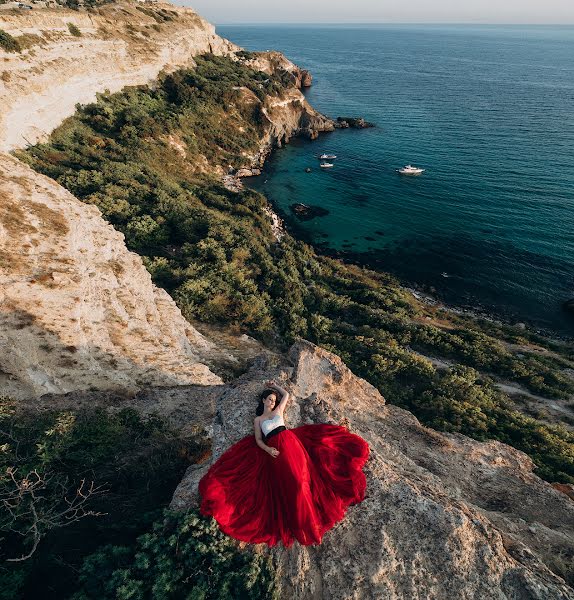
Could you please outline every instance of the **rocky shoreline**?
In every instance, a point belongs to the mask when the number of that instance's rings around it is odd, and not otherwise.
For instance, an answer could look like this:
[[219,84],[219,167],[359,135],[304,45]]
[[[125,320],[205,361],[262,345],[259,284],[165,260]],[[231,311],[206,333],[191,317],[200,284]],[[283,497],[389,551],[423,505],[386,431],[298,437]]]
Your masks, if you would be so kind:
[[[541,326],[537,323],[524,319],[519,320],[510,316],[490,310],[477,304],[468,305],[449,303],[439,296],[436,290],[429,290],[427,286],[412,282],[406,282],[393,274],[403,289],[409,292],[418,300],[424,304],[442,309],[452,314],[487,320],[491,323],[514,328],[541,336],[551,341],[559,343],[574,343],[574,336],[568,336]],[[280,220],[284,231],[296,239],[300,240],[312,246],[317,253],[383,273],[389,273],[369,259],[368,253],[355,252],[347,250],[338,250],[329,247],[326,242],[314,239],[300,224],[294,215],[290,215],[274,204],[272,200],[266,196],[268,202]]]
[[[311,140],[317,139],[319,133],[349,128],[360,129],[376,127],[374,123],[368,122],[362,117],[339,116],[332,120],[321,113],[314,112],[310,117],[306,113],[302,115],[301,122],[291,133],[269,139],[261,145],[259,152],[254,156],[250,166],[236,170],[232,169],[223,179],[224,185],[232,191],[238,192],[244,189],[242,179],[262,175],[265,163],[276,148],[280,148],[293,137],[304,137]],[[337,250],[329,247],[327,243],[315,240],[303,228],[298,225],[297,221],[306,221],[329,214],[327,210],[318,205],[310,206],[297,202],[290,205],[291,214],[287,214],[266,197],[269,204],[269,214],[272,218],[275,236],[278,242],[286,232],[309,244],[319,253],[360,265],[376,271],[387,272],[378,264],[379,260],[368,252],[354,252],[349,249]],[[519,320],[508,314],[499,313],[476,304],[470,306],[462,304],[451,304],[439,297],[435,289],[413,282],[408,283],[397,278],[404,289],[410,291],[417,299],[430,305],[438,305],[449,313],[484,319],[497,324],[529,331],[555,341],[570,342],[574,341],[574,336],[568,336],[544,327],[537,323],[523,318]],[[312,86],[312,75],[307,71],[293,65],[296,87],[300,89]],[[574,299],[564,302],[564,310],[574,310]]]

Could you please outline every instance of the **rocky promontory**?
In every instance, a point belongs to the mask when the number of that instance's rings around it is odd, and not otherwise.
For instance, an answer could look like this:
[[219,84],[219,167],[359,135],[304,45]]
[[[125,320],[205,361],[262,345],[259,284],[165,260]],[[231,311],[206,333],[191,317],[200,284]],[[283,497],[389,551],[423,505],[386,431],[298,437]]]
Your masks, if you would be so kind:
[[[442,600],[453,598],[565,600],[574,598],[574,592],[558,574],[565,565],[562,558],[574,553],[574,501],[532,473],[533,463],[525,454],[498,442],[479,443],[459,434],[442,434],[421,425],[411,413],[386,403],[374,386],[355,376],[338,357],[307,342],[298,342],[283,359],[260,358],[246,374],[209,396],[211,419],[204,424],[212,442],[211,460],[192,466],[173,497],[172,507],[181,509],[198,505],[197,484],[208,468],[226,449],[245,435],[251,435],[257,395],[267,379],[281,380],[292,396],[285,418],[289,428],[308,423],[337,423],[366,438],[372,450],[365,469],[367,476],[367,494],[364,502],[349,508],[345,519],[325,534],[321,546],[307,548],[296,544],[292,549],[274,548],[270,553],[281,577],[281,598],[301,599],[342,599],[420,598]],[[269,552],[263,544],[257,551]]]

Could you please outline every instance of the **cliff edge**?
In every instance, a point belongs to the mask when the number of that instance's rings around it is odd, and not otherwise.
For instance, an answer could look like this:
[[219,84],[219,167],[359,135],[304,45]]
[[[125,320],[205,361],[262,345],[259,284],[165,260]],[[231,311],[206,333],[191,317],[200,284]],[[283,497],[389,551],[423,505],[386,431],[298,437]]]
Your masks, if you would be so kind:
[[295,545],[289,549],[254,546],[261,552],[270,553],[280,576],[281,597],[295,599],[436,599],[525,600],[574,599],[574,592],[558,574],[574,551],[574,502],[535,475],[530,457],[500,442],[480,443],[460,434],[439,433],[421,425],[410,412],[386,404],[377,389],[353,374],[340,358],[304,340],[294,345],[282,363],[274,364],[263,358],[245,375],[219,390],[200,406],[211,403],[211,460],[190,467],[174,496],[171,508],[182,509],[198,505],[197,483],[210,466],[229,446],[251,432],[257,395],[268,378],[280,380],[292,396],[285,417],[288,428],[312,422],[342,424],[368,441],[372,452],[365,467],[367,478],[366,500],[348,509],[346,517],[325,534],[320,547]]
[[0,353],[0,392],[17,398],[82,389],[137,389],[143,386],[197,383],[211,385],[222,381],[204,364],[216,351],[215,345],[198,332],[186,321],[170,296],[154,285],[139,256],[126,249],[123,235],[104,221],[98,208],[81,202],[52,180],[35,172],[12,157],[0,153]]
[[140,6],[126,1],[102,6],[89,12],[81,12],[65,9],[43,9],[11,14],[0,13],[0,28],[18,40],[23,39],[30,45],[18,53],[4,51],[0,46],[0,150],[7,151],[40,141],[67,117],[73,114],[76,104],[95,101],[97,92],[118,91],[125,86],[151,83],[160,72],[193,65],[193,56],[205,53],[225,55],[240,49],[215,34],[215,28],[190,9],[167,4]]

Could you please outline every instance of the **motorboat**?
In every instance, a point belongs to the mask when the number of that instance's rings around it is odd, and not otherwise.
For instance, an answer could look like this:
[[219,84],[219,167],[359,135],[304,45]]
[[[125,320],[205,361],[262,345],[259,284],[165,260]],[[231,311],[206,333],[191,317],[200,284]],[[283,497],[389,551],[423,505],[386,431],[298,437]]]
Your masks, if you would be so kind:
[[412,175],[410,176],[418,175],[422,174],[425,170],[411,165],[410,164],[397,170],[397,172],[402,175]]
[[335,165],[332,163],[324,162],[320,164],[321,169],[322,168],[331,168]]
[[319,158],[322,160],[333,160],[337,158],[337,156],[332,154],[322,154]]

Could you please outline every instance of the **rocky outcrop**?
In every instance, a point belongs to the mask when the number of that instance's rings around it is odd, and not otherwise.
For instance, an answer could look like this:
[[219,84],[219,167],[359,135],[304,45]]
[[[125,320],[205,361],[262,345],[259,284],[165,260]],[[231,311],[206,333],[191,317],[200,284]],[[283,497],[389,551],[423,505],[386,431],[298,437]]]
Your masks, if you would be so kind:
[[301,87],[304,88],[310,87],[312,84],[312,74],[308,71],[303,69],[302,71],[301,69]]
[[212,459],[191,467],[174,495],[171,508],[180,509],[198,505],[197,485],[207,468],[231,445],[252,431],[257,394],[269,377],[283,381],[293,396],[285,418],[289,427],[316,422],[340,423],[368,440],[372,452],[365,469],[367,476],[367,496],[363,503],[349,508],[346,518],[326,534],[320,547],[295,546],[289,550],[256,546],[259,552],[269,552],[280,574],[281,598],[300,599],[478,599],[574,599],[574,590],[562,580],[574,551],[574,501],[532,473],[533,464],[525,454],[498,442],[480,443],[459,434],[442,434],[422,426],[410,412],[386,404],[375,388],[352,373],[340,358],[309,343],[301,341],[293,346],[287,359],[277,362],[262,360],[255,362],[250,371],[211,397],[213,419],[206,426],[212,438]]
[[152,385],[172,385],[193,383],[212,385],[222,381],[204,364],[218,354],[217,348],[186,321],[172,299],[165,291],[155,287],[139,256],[126,249],[123,235],[103,220],[99,209],[79,201],[52,180],[36,173],[12,157],[0,153],[0,334],[0,392],[15,397],[37,396],[49,392],[94,389],[136,389]]
[[329,118],[313,109],[305,99],[299,89],[294,88],[285,92],[283,96],[277,99],[269,98],[267,106],[262,109],[263,120],[266,126],[266,138],[262,143],[267,147],[280,147],[289,142],[292,137],[301,136],[312,140],[317,138],[320,133],[335,130],[334,122]]
[[336,128],[351,128],[360,129],[371,128],[375,127],[374,123],[369,122],[361,117],[357,118],[351,117],[337,117],[335,124]]
[[[260,151],[252,160],[253,167],[258,170],[262,167],[271,150],[275,147],[281,147],[295,137],[300,136],[315,140],[321,132],[333,131],[336,127],[336,122],[315,110],[307,101],[302,93],[301,88],[310,86],[312,82],[311,74],[290,61],[281,52],[267,52],[249,53],[249,58],[241,60],[246,66],[271,75],[278,72],[287,73],[291,76],[291,84],[280,97],[268,97],[262,107],[260,112],[265,133],[260,143]],[[256,102],[256,98],[253,94],[252,102]]]
[[329,211],[323,207],[319,205],[308,205],[301,203],[295,203],[289,206],[291,211],[300,221],[308,221],[318,217],[329,215]]
[[[151,83],[162,70],[168,71],[185,66],[193,66],[193,56],[204,53],[229,54],[240,48],[216,35],[214,26],[199,17],[193,10],[168,4],[138,6],[132,3],[121,2],[102,6],[90,12],[81,12],[64,9],[42,9],[13,14],[0,14],[0,28],[15,37],[24,36],[34,40],[34,45],[20,53],[7,53],[0,46],[0,150],[8,150],[40,140],[74,112],[76,103],[87,103],[95,100],[97,92],[118,91],[125,86]],[[68,28],[68,23],[75,25],[82,35],[74,36]]]
[[307,70],[303,69],[296,65],[280,52],[276,51],[268,51],[264,52],[249,52],[247,57],[241,58],[242,63],[255,70],[266,73],[270,75],[279,71],[285,71],[291,75],[294,87],[299,89],[312,86],[312,74]]

